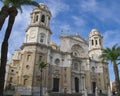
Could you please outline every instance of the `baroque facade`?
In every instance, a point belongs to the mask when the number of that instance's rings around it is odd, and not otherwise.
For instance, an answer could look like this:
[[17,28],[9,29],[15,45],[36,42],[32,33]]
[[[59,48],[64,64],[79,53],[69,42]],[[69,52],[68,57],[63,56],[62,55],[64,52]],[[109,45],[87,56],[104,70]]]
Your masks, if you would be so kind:
[[48,63],[46,68],[43,70],[42,77],[42,81],[43,93],[47,92],[45,91],[64,93],[64,92],[71,93],[81,93],[85,91],[86,89],[88,93],[95,93],[95,88],[97,87],[101,93],[107,93],[107,91],[109,84],[109,79],[108,66],[107,62],[103,62],[99,59],[99,55],[101,54],[103,47],[103,40],[102,42],[103,37],[97,29],[92,29],[89,35],[89,42],[85,40],[79,35],[78,34],[74,35],[61,35],[60,38],[60,43],[59,47],[56,43],[50,41],[50,38],[52,34],[50,27],[51,12],[50,11],[46,5],[42,3],[40,3],[40,9],[36,7],[32,10],[30,23],[26,31],[25,41],[24,42],[19,50],[16,50],[12,57],[12,62],[11,60],[10,66],[7,83],[7,87],[9,85],[13,85],[17,87],[17,89],[21,94],[26,95],[32,95],[39,94],[41,79],[40,81],[41,74],[40,76],[39,62],[42,61]]

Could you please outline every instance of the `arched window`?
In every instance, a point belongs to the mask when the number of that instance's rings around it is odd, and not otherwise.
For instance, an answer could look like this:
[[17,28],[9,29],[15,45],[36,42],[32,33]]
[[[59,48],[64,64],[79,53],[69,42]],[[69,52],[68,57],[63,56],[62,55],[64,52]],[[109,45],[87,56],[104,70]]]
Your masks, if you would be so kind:
[[99,43],[101,46],[101,40],[99,38]]
[[76,57],[78,56],[78,52],[76,51],[75,51],[71,54]]
[[79,92],[79,80],[76,76],[74,80],[75,80],[75,92]]
[[39,57],[39,61],[42,61],[43,56],[41,54]]
[[41,22],[43,22],[44,24],[45,20],[45,15],[42,15],[41,18]]
[[31,55],[28,54],[27,57],[27,61],[29,61],[31,56]]
[[13,77],[10,77],[10,78],[9,82],[12,83],[13,79]]
[[44,43],[45,41],[45,34],[41,33],[40,36],[40,43]]
[[35,20],[36,23],[38,20],[38,15],[36,15]]
[[94,40],[92,40],[92,45],[94,45]]
[[28,65],[26,65],[26,69],[30,69],[30,66]]
[[84,55],[83,52],[84,52],[83,48],[79,45],[78,44],[74,44],[71,49],[72,53],[72,55],[76,57],[80,57]]
[[93,73],[95,71],[95,67],[93,65],[91,69],[92,71]]
[[78,71],[78,63],[74,63],[74,70]]
[[11,71],[12,72],[14,72],[13,68]]
[[26,85],[27,85],[28,80],[27,82],[27,80],[29,79],[24,79],[24,80],[23,84]]
[[60,59],[56,58],[58,59],[55,59],[55,64],[59,64],[60,63]]
[[95,40],[96,46],[98,44],[97,41],[98,40]]

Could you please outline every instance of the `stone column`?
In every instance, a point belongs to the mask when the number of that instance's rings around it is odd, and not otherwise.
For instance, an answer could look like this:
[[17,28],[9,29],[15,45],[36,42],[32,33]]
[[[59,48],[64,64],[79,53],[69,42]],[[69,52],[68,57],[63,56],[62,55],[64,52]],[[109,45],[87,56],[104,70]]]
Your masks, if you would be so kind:
[[85,90],[85,77],[83,75],[82,79],[82,83],[83,85],[82,90]]

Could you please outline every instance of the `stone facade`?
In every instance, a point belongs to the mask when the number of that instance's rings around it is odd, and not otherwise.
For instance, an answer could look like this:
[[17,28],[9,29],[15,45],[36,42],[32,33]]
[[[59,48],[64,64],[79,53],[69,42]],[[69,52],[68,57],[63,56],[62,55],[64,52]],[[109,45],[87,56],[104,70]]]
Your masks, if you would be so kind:
[[40,93],[40,87],[41,79],[40,81],[41,74],[40,76],[39,62],[42,61],[48,63],[46,68],[43,70],[42,77],[42,84],[43,94],[47,91],[51,92],[55,92],[64,93],[64,92],[71,93],[83,93],[85,89],[89,93],[95,93],[95,88],[97,87],[101,93],[107,93],[107,89],[109,85],[109,79],[108,66],[107,62],[103,62],[99,59],[99,55],[101,54],[103,48],[102,39],[103,38],[99,31],[96,29],[94,29],[90,32],[89,37],[89,43],[80,36],[78,34],[74,35],[61,35],[60,38],[60,43],[59,47],[56,43],[50,41],[50,38],[52,34],[51,30],[49,25],[51,17],[51,13],[48,8],[45,4],[41,3],[40,5],[40,9],[38,8],[34,8],[31,14],[31,21],[26,31],[25,41],[24,42],[19,50],[16,50],[12,57],[12,59],[9,72],[8,77],[7,85],[12,85],[16,86],[16,90],[22,94],[20,95],[33,95],[33,96]]

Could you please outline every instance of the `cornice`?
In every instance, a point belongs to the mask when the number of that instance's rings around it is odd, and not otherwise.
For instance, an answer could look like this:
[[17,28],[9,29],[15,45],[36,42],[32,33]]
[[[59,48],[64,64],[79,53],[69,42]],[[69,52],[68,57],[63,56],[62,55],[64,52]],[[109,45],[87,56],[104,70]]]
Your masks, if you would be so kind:
[[90,50],[89,49],[88,53],[92,51],[99,50],[103,50],[103,48],[94,48]]
[[23,43],[21,47],[19,48],[22,49],[27,46],[40,46],[48,48],[51,47],[44,44],[36,43]]
[[89,58],[89,62],[90,61],[97,63],[101,63],[108,64],[108,62],[102,61],[97,61]]
[[27,27],[26,32],[30,29],[28,28],[35,27],[43,28],[49,31],[51,35],[52,33],[52,32],[49,27],[45,27],[44,25],[35,24],[31,24]]

